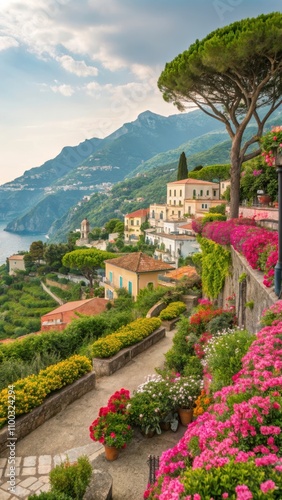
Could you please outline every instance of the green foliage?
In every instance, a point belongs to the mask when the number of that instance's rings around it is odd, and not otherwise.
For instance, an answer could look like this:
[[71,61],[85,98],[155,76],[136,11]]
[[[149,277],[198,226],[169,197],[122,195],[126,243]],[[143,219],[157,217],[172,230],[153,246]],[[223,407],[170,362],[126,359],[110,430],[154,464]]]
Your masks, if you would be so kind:
[[209,222],[213,222],[217,220],[220,221],[226,221],[226,215],[219,213],[207,213],[209,214],[205,214],[202,221],[204,225],[205,224]]
[[225,279],[229,272],[231,260],[231,252],[220,245],[208,239],[198,236],[197,238],[200,244],[202,252],[201,259],[202,270],[201,273],[203,292],[206,295],[211,298],[217,298],[224,285]]
[[97,273],[97,269],[102,267],[105,259],[111,259],[117,257],[117,255],[112,253],[96,249],[95,247],[90,249],[83,249],[75,250],[71,252],[67,253],[63,256],[62,261],[63,265],[72,269],[76,269],[80,270],[83,275],[88,279],[90,283],[91,289],[93,285],[93,280]]
[[213,335],[214,335],[218,332],[229,329],[230,328],[234,325],[234,313],[225,311],[223,313],[218,316],[216,316],[209,322],[207,326],[207,330]]
[[158,328],[161,324],[161,320],[158,318],[140,318],[119,329],[114,333],[98,340],[92,345],[92,353],[93,357],[102,358],[108,358],[119,352],[122,348],[127,347],[139,342],[148,336]]
[[226,213],[226,206],[223,202],[222,204],[216,206],[209,209],[209,213],[211,214],[213,213],[225,215]]
[[199,357],[191,355],[187,363],[184,367],[182,372],[184,377],[193,376],[202,378],[203,374],[203,367],[199,358]]
[[159,316],[161,320],[169,320],[173,319],[177,317],[185,311],[186,311],[186,304],[180,301],[176,301],[178,302],[171,302],[166,308],[162,310]]
[[71,500],[73,499],[69,496],[64,494],[64,493],[53,492],[49,491],[51,492],[42,492],[39,494],[33,494],[28,497],[28,500]]
[[230,164],[217,164],[213,165],[209,165],[198,170],[194,169],[193,171],[189,173],[189,177],[194,179],[203,180],[211,182],[219,182],[223,180],[228,180],[230,177]]
[[51,487],[51,491],[59,495],[63,493],[73,500],[82,500],[84,494],[90,481],[92,473],[92,467],[87,456],[80,456],[75,464],[71,464],[68,460],[52,469],[49,475]]
[[205,351],[206,351],[205,360],[212,378],[211,387],[212,392],[216,392],[223,387],[232,384],[232,376],[239,372],[242,367],[242,358],[247,352],[251,343],[255,340],[256,336],[251,334],[246,330],[231,330],[213,338],[209,341]]
[[165,360],[166,367],[170,369],[180,373],[184,373],[185,367],[189,365],[190,360],[191,356],[195,355],[194,349],[194,345],[198,339],[197,335],[192,332],[191,326],[189,323],[189,319],[182,315],[177,325],[177,330],[173,338],[173,344],[171,348],[165,355]]
[[146,316],[147,312],[158,302],[163,298],[166,293],[166,292],[165,288],[161,287],[157,287],[153,289],[147,288],[142,289],[139,293],[137,299],[135,303],[135,308],[138,314],[142,316]]
[[242,200],[247,200],[252,201],[257,198],[257,191],[260,190],[264,191],[264,193],[270,195],[271,199],[273,200],[277,199],[278,193],[278,189],[277,174],[276,169],[268,166],[260,155],[258,158],[253,159],[249,161],[244,164],[244,169],[242,173],[240,184],[240,196]]
[[[224,493],[228,494],[228,498],[235,499],[236,493],[235,488],[239,485],[244,485],[248,487],[252,495],[252,497],[247,494],[249,498],[260,500],[268,499],[275,500],[281,499],[282,489],[282,475],[277,471],[271,467],[257,467],[253,459],[249,459],[248,462],[237,462],[232,458],[228,463],[220,467],[213,467],[207,470],[206,468],[187,468],[184,473],[184,490],[183,495],[191,495],[193,499],[194,494],[198,494],[200,498],[204,500],[212,498],[215,500],[222,500]],[[276,488],[271,490],[266,494],[260,489],[260,485],[268,480],[272,480],[275,484]]]

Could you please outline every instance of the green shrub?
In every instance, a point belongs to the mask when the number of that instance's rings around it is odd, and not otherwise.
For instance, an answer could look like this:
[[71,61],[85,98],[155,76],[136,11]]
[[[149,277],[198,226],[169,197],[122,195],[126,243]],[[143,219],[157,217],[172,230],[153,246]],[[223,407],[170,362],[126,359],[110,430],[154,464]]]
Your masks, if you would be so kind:
[[173,338],[173,344],[171,348],[165,355],[165,360],[166,367],[182,374],[186,366],[189,366],[190,358],[195,356],[194,348],[194,344],[198,341],[198,337],[193,331],[188,318],[182,316],[177,324],[177,330]]
[[71,500],[73,499],[69,496],[63,493],[54,492],[50,491],[51,492],[41,492],[39,495],[35,494],[29,496],[28,499],[29,500]]
[[102,358],[108,358],[119,352],[123,348],[135,344],[148,336],[161,325],[161,320],[158,318],[140,318],[121,328],[114,333],[98,340],[92,345],[92,353],[93,357]]
[[209,222],[220,221],[226,221],[227,218],[225,214],[219,213],[209,213],[205,215],[204,214],[202,221],[203,224],[205,224]]
[[220,314],[221,315],[215,317],[208,323],[207,327],[207,331],[208,331],[213,335],[214,335],[218,332],[229,329],[230,328],[234,325],[234,313],[232,312],[225,311]]
[[207,366],[212,378],[211,387],[212,392],[216,392],[223,387],[232,384],[232,376],[242,369],[242,358],[248,350],[251,343],[255,340],[256,336],[250,333],[246,330],[233,330],[235,331],[224,332],[220,335],[211,339],[208,343],[205,349],[206,354],[205,359]]
[[163,310],[161,312],[159,316],[161,320],[169,320],[173,319],[177,317],[186,310],[186,304],[180,301],[176,301],[178,302],[172,302]]
[[[212,498],[215,500],[222,500],[224,493],[228,494],[228,498],[233,499],[237,498],[235,488],[239,485],[244,485],[248,487],[251,492],[252,496],[246,496],[246,498],[251,498],[259,500],[268,499],[266,498],[280,500],[282,497],[282,475],[277,471],[270,467],[257,467],[252,458],[247,462],[237,462],[232,458],[230,462],[220,467],[213,467],[208,470],[204,467],[195,469],[189,468],[184,472],[184,489],[183,496],[190,494],[193,499],[195,494],[199,494],[199,498],[206,499]],[[272,479],[277,487],[265,494],[260,490],[260,484]]]
[[146,316],[147,313],[155,304],[161,300],[166,293],[166,289],[162,287],[157,287],[153,289],[147,288],[142,289],[139,293],[137,299],[135,303],[135,308],[140,315],[145,316]]
[[92,467],[87,456],[80,456],[75,464],[71,464],[67,461],[59,465],[52,469],[49,475],[50,479],[51,489],[52,492],[59,494],[63,493],[74,500],[82,500],[84,494],[90,481],[92,473]]

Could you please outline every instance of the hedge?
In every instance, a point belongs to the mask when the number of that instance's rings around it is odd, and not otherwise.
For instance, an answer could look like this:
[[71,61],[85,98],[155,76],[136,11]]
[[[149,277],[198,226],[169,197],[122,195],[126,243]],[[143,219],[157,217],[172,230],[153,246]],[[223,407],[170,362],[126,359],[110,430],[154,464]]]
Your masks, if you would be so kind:
[[161,320],[169,320],[173,319],[177,317],[186,310],[186,304],[180,301],[176,301],[169,304],[166,308],[162,310],[159,316]]
[[121,350],[121,349],[137,343],[147,337],[161,325],[161,320],[158,318],[142,318],[136,320],[121,328],[114,333],[100,339],[92,344],[92,356],[99,358],[107,358],[112,356]]
[[60,362],[45,369],[40,371],[38,375],[31,375],[25,378],[21,379],[4,389],[0,393],[0,428],[4,426],[8,419],[9,413],[7,408],[11,409],[11,402],[9,402],[9,390],[12,388],[13,395],[15,396],[15,416],[28,413],[34,408],[40,405],[50,393],[76,381],[84,375],[92,370],[91,362],[84,356],[75,355],[68,359]]

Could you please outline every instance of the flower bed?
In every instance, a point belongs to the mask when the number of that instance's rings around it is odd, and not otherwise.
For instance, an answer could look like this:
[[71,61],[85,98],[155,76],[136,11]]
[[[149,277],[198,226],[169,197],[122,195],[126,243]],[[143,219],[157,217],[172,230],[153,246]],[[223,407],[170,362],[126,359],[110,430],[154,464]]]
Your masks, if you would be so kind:
[[108,358],[119,352],[123,348],[131,346],[139,342],[147,337],[162,324],[160,318],[143,318],[134,321],[116,331],[116,332],[98,340],[92,344],[92,354],[94,358]]
[[42,404],[46,397],[53,392],[60,389],[66,385],[71,384],[92,370],[91,362],[84,356],[76,355],[66,360],[50,366],[46,369],[40,371],[38,375],[33,375],[17,381],[11,386],[1,391],[0,396],[0,429],[4,426],[8,419],[9,395],[11,392],[11,387],[16,400],[15,411],[15,417],[28,413],[34,408]]
[[282,397],[281,393],[282,381],[282,340],[281,336],[282,324],[280,320],[282,300],[277,307],[273,307],[270,315],[266,311],[264,316],[267,323],[274,316],[272,324],[263,328],[249,348],[248,352],[242,359],[242,368],[233,378],[233,383],[213,394],[213,401],[206,411],[190,424],[184,436],[174,448],[163,453],[155,485],[144,493],[144,498],[163,500],[173,499],[190,500],[231,499],[238,500],[265,499],[282,499]]
[[180,301],[170,303],[164,310],[162,310],[159,316],[161,320],[171,320],[178,317],[181,314],[185,311],[186,311],[186,307],[185,303]]

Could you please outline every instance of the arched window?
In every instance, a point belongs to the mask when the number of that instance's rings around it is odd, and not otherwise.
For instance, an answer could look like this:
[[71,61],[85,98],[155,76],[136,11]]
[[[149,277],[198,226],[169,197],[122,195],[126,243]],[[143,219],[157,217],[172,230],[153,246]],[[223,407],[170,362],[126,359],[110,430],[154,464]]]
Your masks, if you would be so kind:
[[160,214],[160,220],[163,220],[163,211],[161,211]]

